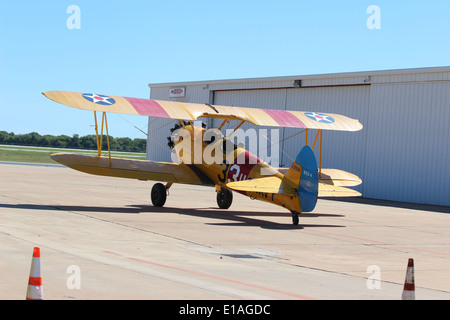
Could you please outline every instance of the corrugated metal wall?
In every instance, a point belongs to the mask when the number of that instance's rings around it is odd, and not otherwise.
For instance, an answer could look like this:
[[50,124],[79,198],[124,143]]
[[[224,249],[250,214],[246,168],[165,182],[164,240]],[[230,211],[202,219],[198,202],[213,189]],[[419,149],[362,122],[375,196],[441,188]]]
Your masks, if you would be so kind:
[[[363,180],[363,184],[356,188],[364,197],[389,200],[450,206],[450,67],[442,68],[411,69],[384,72],[379,70],[375,72],[259,79],[216,81],[197,83],[185,83],[187,95],[182,101],[277,109],[325,112],[336,113],[359,119],[364,126],[362,131],[350,132],[323,131],[323,146],[322,167],[342,169],[359,175]],[[170,162],[170,155],[166,138],[174,121],[150,118],[149,125],[148,159]],[[296,135],[301,129],[283,128],[280,132],[280,140],[287,139],[280,144],[280,165],[289,166],[305,142],[304,133]],[[151,98],[168,100],[169,87],[176,84],[160,84],[151,88]],[[293,79],[302,79],[302,88],[293,88]],[[310,129],[308,142],[312,145],[316,131]],[[216,119],[207,125],[219,126],[221,121]],[[247,124],[241,128],[253,127]]]
[[364,197],[409,202],[416,202],[450,206],[450,82],[435,81],[424,83],[393,83],[372,85],[368,121],[366,125],[368,136],[366,147],[364,190]]

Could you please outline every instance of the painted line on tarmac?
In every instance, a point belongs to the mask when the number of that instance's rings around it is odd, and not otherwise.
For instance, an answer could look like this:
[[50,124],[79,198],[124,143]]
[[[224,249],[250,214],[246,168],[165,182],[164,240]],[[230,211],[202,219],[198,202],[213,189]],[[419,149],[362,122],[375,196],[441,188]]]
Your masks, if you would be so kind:
[[314,298],[308,297],[301,295],[270,288],[258,285],[248,283],[227,278],[216,276],[195,271],[181,268],[162,264],[153,262],[146,260],[129,257],[127,257],[117,253],[109,251],[103,251],[106,253],[126,258],[127,259],[139,262],[148,264],[159,267],[191,274],[212,279],[217,280],[223,281],[244,286],[250,287],[283,295],[289,296],[304,300],[315,300]]

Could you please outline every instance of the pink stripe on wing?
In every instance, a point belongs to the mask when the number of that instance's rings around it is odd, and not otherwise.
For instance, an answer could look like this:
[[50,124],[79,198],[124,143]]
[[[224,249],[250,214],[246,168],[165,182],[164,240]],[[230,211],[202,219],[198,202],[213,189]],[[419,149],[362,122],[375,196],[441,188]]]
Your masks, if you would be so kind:
[[166,118],[170,118],[169,114],[165,111],[163,107],[156,102],[155,100],[147,99],[134,98],[124,97],[135,109],[139,114],[139,115],[159,117]]
[[263,110],[275,120],[280,126],[287,127],[291,127],[306,128],[306,125],[299,119],[291,113],[287,111],[283,110],[263,109],[261,110]]

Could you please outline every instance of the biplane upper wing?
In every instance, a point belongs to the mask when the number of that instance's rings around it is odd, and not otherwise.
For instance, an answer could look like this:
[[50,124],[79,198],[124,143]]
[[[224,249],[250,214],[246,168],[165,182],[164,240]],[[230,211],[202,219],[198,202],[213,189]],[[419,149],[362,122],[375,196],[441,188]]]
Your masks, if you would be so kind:
[[95,94],[64,91],[48,91],[42,93],[48,98],[59,103],[76,108],[95,111],[129,114],[185,120],[196,120],[201,117],[210,118],[218,118],[243,121],[262,126],[305,128],[329,130],[354,131],[361,130],[363,126],[359,121],[342,115],[327,113],[308,112],[254,108],[235,107],[172,101],[167,101]]
[[52,159],[70,168],[90,174],[107,176],[128,178],[142,180],[150,180],[170,182],[190,184],[214,186],[214,183],[204,174],[193,165],[179,164],[164,162],[157,162],[146,160],[135,160],[92,156],[68,153],[58,153],[50,155]]

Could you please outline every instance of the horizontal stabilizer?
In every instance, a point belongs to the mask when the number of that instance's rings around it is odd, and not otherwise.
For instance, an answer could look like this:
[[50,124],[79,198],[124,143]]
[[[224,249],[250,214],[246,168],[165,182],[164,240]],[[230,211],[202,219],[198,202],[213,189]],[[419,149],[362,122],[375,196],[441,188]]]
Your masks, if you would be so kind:
[[226,184],[226,187],[234,191],[249,192],[275,193],[292,194],[292,195],[296,193],[295,189],[283,183],[281,179],[275,176],[269,176],[265,177],[261,177],[249,180],[238,181],[234,182],[230,182]]

